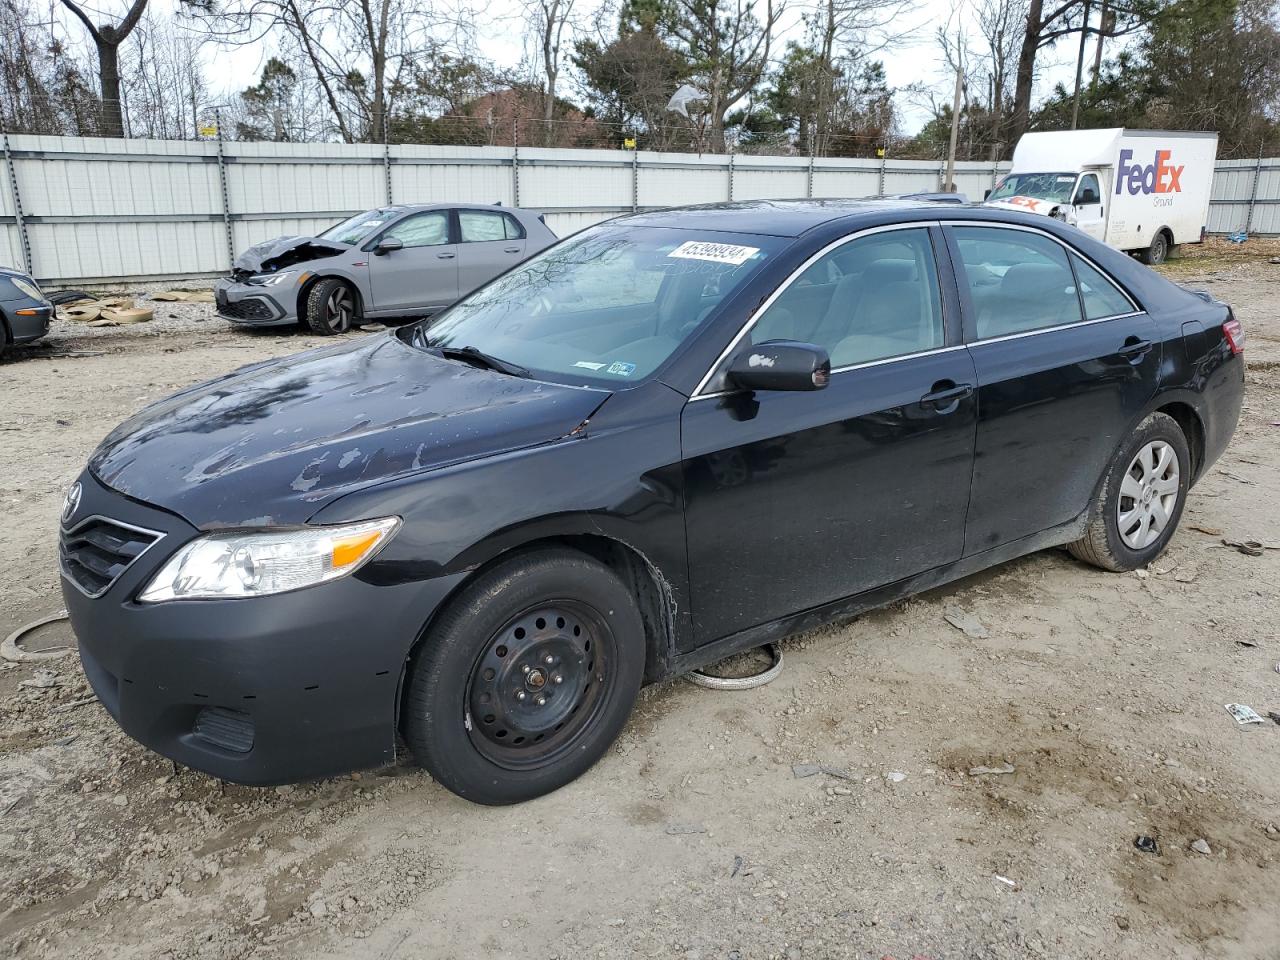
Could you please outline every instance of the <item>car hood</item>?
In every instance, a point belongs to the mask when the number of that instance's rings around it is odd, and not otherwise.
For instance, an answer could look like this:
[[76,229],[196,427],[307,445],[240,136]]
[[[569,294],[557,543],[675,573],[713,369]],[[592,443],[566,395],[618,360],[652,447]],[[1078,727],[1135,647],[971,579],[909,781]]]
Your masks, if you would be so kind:
[[1056,209],[1064,205],[1064,201],[1056,201],[1020,195],[984,203],[983,205],[992,208],[1044,215],[1049,215]]
[[90,470],[102,482],[127,496],[165,508],[203,529],[303,523],[338,496],[376,483],[475,458],[553,441],[574,431],[610,394],[508,376],[424,352],[389,334],[356,342],[253,365],[154,403],[112,431],[90,458]]
[[278,270],[292,265],[335,256],[353,248],[349,245],[319,239],[313,236],[283,236],[255,244],[236,257],[233,263],[233,270],[251,274]]

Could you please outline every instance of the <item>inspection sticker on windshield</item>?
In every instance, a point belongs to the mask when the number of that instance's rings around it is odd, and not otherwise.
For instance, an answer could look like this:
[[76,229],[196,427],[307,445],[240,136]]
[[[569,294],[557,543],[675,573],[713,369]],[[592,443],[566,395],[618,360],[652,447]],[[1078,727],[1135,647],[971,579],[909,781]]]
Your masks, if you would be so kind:
[[636,364],[625,362],[613,362],[608,367],[605,372],[611,374],[627,377],[631,376],[636,370]]
[[739,266],[760,250],[754,247],[701,241],[687,241],[672,251],[666,256],[673,258],[701,260]]

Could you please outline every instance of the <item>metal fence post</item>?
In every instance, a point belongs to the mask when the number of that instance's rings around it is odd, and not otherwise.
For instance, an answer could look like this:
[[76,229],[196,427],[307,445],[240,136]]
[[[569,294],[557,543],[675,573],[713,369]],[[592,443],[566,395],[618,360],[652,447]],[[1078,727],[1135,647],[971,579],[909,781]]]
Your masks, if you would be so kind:
[[386,204],[390,207],[393,203],[391,164],[389,137],[389,124],[385,105],[383,111],[384,142],[383,165],[384,169]]
[[228,269],[234,269],[235,252],[230,213],[229,194],[223,143],[223,135],[219,111],[215,109],[214,114],[217,139],[217,156],[224,227],[226,239],[228,258]]
[[1263,144],[1260,142],[1258,157],[1256,162],[1247,210],[1246,223],[1243,231],[1248,234],[1251,229],[1254,211],[1262,168],[1263,150]]
[[811,199],[813,195],[815,158],[811,145],[811,148],[808,159],[807,172],[806,197]]
[[878,196],[883,197],[885,194],[886,178],[887,156],[887,145],[881,156],[881,161],[878,174]]
[[734,184],[735,162],[735,155],[730,148],[728,163],[728,201],[733,203],[734,197]]
[[6,130],[3,134],[3,150],[8,176],[10,190],[23,256],[25,271],[34,278],[34,266],[27,228],[22,208],[20,192],[10,146],[9,134]]
[[639,193],[638,174],[639,165],[638,160],[638,146],[632,149],[632,203],[631,208],[633,213],[638,212],[639,205],[638,202]]
[[513,206],[520,207],[519,184],[519,122],[518,117],[513,117],[513,143],[512,174]]

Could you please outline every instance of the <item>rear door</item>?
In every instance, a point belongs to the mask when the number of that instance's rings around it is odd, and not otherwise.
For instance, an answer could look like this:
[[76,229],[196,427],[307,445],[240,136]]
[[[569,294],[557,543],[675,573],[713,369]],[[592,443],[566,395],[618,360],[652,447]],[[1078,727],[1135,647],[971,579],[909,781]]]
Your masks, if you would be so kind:
[[458,261],[460,292],[465,295],[524,259],[526,240],[525,230],[515,218],[500,210],[459,209],[457,213],[459,246]]
[[828,388],[813,392],[729,391],[719,371],[686,405],[682,418],[687,534],[696,640],[701,643],[915,574],[961,557],[976,421],[974,366],[959,337],[952,283],[940,284],[934,244],[942,244],[940,230],[920,226],[868,233],[831,247],[778,291],[754,323],[726,353],[721,372],[738,350],[773,338],[812,342],[829,350],[833,371]]
[[1111,455],[1157,388],[1160,354],[1154,321],[1095,265],[1055,238],[1028,227],[956,225],[947,227],[965,313],[965,332],[977,374],[979,412],[972,493],[967,523],[965,553],[969,556],[1070,521],[1087,507]]
[[[448,210],[433,210],[410,214],[383,232],[375,243],[375,249],[369,251],[369,271],[375,312],[430,313],[449,305],[458,297],[458,263],[457,246],[450,238],[450,216]],[[376,243],[388,238],[398,239],[403,245],[401,249],[382,254],[376,254]]]

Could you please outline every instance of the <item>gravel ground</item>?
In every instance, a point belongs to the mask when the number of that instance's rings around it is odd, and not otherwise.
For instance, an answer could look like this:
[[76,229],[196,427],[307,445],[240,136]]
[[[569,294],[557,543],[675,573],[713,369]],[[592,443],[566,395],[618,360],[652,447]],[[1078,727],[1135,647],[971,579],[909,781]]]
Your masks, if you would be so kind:
[[[1280,725],[1237,726],[1222,705],[1232,701],[1280,712],[1280,549],[1252,558],[1221,545],[1222,536],[1280,544],[1280,269],[1263,243],[1238,250],[1219,243],[1166,269],[1234,303],[1248,330],[1249,396],[1233,446],[1195,490],[1172,548],[1149,569],[1122,576],[1097,572],[1056,551],[1038,554],[847,623],[791,639],[782,678],[764,689],[726,694],[675,681],[647,690],[616,748],[583,779],[556,794],[512,809],[479,808],[453,797],[408,763],[362,775],[270,790],[235,787],[172,765],[128,740],[91,698],[75,658],[0,667],[0,952],[17,957],[740,958],[1276,958],[1280,942]],[[152,324],[93,330],[59,324],[46,342],[15,352],[0,370],[1,635],[59,608],[53,536],[62,494],[104,432],[146,402],[239,365],[315,346],[310,336],[232,330],[205,305],[160,304]],[[65,626],[38,634],[41,646],[70,641]],[[1137,834],[1155,837],[1159,853],[1135,850]]]

